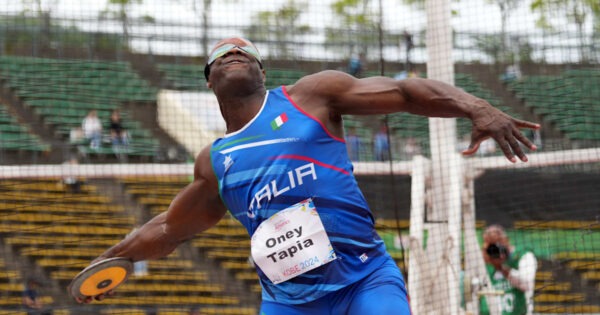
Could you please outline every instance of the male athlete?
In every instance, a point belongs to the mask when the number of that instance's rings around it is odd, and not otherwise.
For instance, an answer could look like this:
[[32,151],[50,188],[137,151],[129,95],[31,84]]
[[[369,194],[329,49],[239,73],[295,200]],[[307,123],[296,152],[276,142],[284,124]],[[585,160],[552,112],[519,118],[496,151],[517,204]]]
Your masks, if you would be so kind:
[[[339,71],[325,71],[303,77],[294,84],[267,91],[265,87],[265,74],[258,51],[250,41],[240,38],[230,38],[219,41],[214,47],[205,67],[206,84],[216,95],[227,130],[224,136],[202,150],[195,161],[194,180],[175,197],[167,211],[155,217],[130,236],[108,250],[98,258],[125,257],[135,261],[164,257],[182,243],[215,225],[228,211],[246,227],[251,238],[251,250],[263,290],[261,313],[266,315],[325,314],[410,314],[404,279],[375,230],[372,214],[356,182],[344,142],[342,115],[364,115],[406,112],[433,117],[469,117],[473,122],[472,142],[464,154],[474,154],[482,140],[494,137],[510,162],[516,162],[515,154],[523,161],[528,161],[518,142],[533,150],[537,148],[518,130],[523,127],[537,129],[540,125],[514,119],[491,106],[487,102],[441,82],[415,78],[399,81],[382,77],[358,79]],[[105,297],[101,295],[78,300],[85,303]]]

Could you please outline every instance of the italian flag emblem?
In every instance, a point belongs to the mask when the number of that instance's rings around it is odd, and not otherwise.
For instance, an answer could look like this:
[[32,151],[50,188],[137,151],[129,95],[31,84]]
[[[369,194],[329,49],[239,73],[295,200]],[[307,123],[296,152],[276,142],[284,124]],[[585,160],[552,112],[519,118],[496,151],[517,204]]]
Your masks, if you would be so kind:
[[288,118],[286,114],[284,113],[283,113],[277,117],[270,123],[271,127],[273,130],[277,130],[281,128],[282,125],[288,121]]

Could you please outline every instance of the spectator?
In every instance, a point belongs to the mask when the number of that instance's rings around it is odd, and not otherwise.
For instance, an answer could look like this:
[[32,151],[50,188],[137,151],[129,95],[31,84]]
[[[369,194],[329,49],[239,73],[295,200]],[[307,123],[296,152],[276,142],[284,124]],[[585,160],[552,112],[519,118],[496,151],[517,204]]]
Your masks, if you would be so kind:
[[[511,244],[508,236],[503,228],[499,225],[491,225],[483,232],[483,254],[486,264],[486,268],[493,288],[504,292],[501,299],[502,315],[531,315],[533,312],[533,293],[535,285],[535,277],[537,266],[537,261],[532,251],[524,248],[517,248]],[[489,309],[485,298],[480,299],[480,314],[484,315],[489,313]]]
[[90,141],[90,147],[93,149],[97,149],[100,147],[102,138],[102,124],[98,117],[96,110],[90,110],[86,117],[83,120],[82,124],[82,128],[85,138]]
[[520,68],[518,64],[508,65],[504,73],[501,77],[501,80],[505,82],[510,82],[512,81],[521,79],[522,76]]
[[365,54],[362,52],[357,55],[354,55],[350,58],[348,66],[348,70],[347,72],[351,75],[355,77],[361,77],[364,69],[364,64]]
[[539,148],[541,149],[543,145],[542,146],[542,141],[541,132],[538,130],[534,130],[532,131],[528,131],[527,135],[530,140],[531,141]]
[[419,144],[417,142],[415,138],[411,137],[409,137],[406,141],[404,148],[404,152],[408,160],[413,158],[413,156],[421,154],[421,148]]
[[[148,274],[148,261],[146,260],[140,260],[135,262],[134,262],[133,266],[134,272],[133,271],[134,276],[139,277],[147,276]],[[139,229],[140,228],[136,226],[130,233],[128,233],[126,237],[129,237]]]
[[419,77],[419,73],[414,70],[412,70],[408,72],[404,70],[394,75],[394,79],[399,80],[403,80],[408,78],[412,78]]
[[345,137],[346,144],[349,156],[351,161],[359,161],[360,159],[360,139],[356,134],[356,130],[354,127],[350,127]]
[[[68,175],[70,176],[65,176],[62,181],[63,183],[71,193],[80,193],[83,182],[82,180],[74,176]],[[79,164],[78,160],[77,158],[73,156],[62,164],[68,167],[69,166]]]
[[71,129],[69,133],[69,142],[72,144],[79,144],[85,139],[82,127],[81,126],[77,126],[77,127]]
[[38,290],[41,284],[38,280],[32,278],[27,280],[25,288],[23,292],[22,303],[26,310],[28,315],[48,315],[53,313],[49,310],[46,310],[44,306],[43,301],[39,298],[39,294]]
[[394,77],[394,79],[399,80],[403,80],[408,78],[408,75],[407,71],[404,70],[400,72],[395,74]]
[[142,260],[134,262],[134,275],[140,277],[149,275],[148,274],[148,264],[147,260]]
[[487,139],[483,141],[482,141],[480,145],[479,155],[483,156],[487,156],[492,155],[496,153],[496,144],[494,140],[492,139]]
[[410,54],[413,48],[414,48],[413,35],[407,31],[405,30],[403,33],[403,42],[405,49],[405,69],[410,71],[411,67]]
[[111,114],[110,119],[110,137],[113,147],[124,147],[128,145],[128,141],[129,137],[128,132],[124,129],[121,118],[119,109],[115,109]]
[[389,145],[388,132],[387,134],[388,129],[386,124],[382,123],[379,130],[376,134],[374,139],[374,143],[375,159],[378,161],[386,161],[390,159],[389,152],[390,147]]

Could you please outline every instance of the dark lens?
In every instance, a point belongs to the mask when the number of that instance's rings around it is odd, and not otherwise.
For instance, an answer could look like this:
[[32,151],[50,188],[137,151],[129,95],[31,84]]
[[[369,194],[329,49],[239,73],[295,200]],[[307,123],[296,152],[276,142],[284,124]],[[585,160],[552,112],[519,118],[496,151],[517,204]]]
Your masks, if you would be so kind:
[[499,258],[502,254],[506,254],[507,252],[506,248],[503,246],[499,244],[490,244],[486,249],[486,253],[492,258]]

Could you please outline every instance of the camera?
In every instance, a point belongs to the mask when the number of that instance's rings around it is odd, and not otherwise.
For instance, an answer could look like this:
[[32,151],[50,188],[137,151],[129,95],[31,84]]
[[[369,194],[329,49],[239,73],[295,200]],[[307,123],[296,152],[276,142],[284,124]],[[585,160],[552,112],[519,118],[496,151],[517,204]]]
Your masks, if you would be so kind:
[[493,243],[495,244],[491,244],[486,248],[486,252],[490,258],[500,258],[503,254],[506,258],[509,255],[508,250],[506,247],[499,243]]

